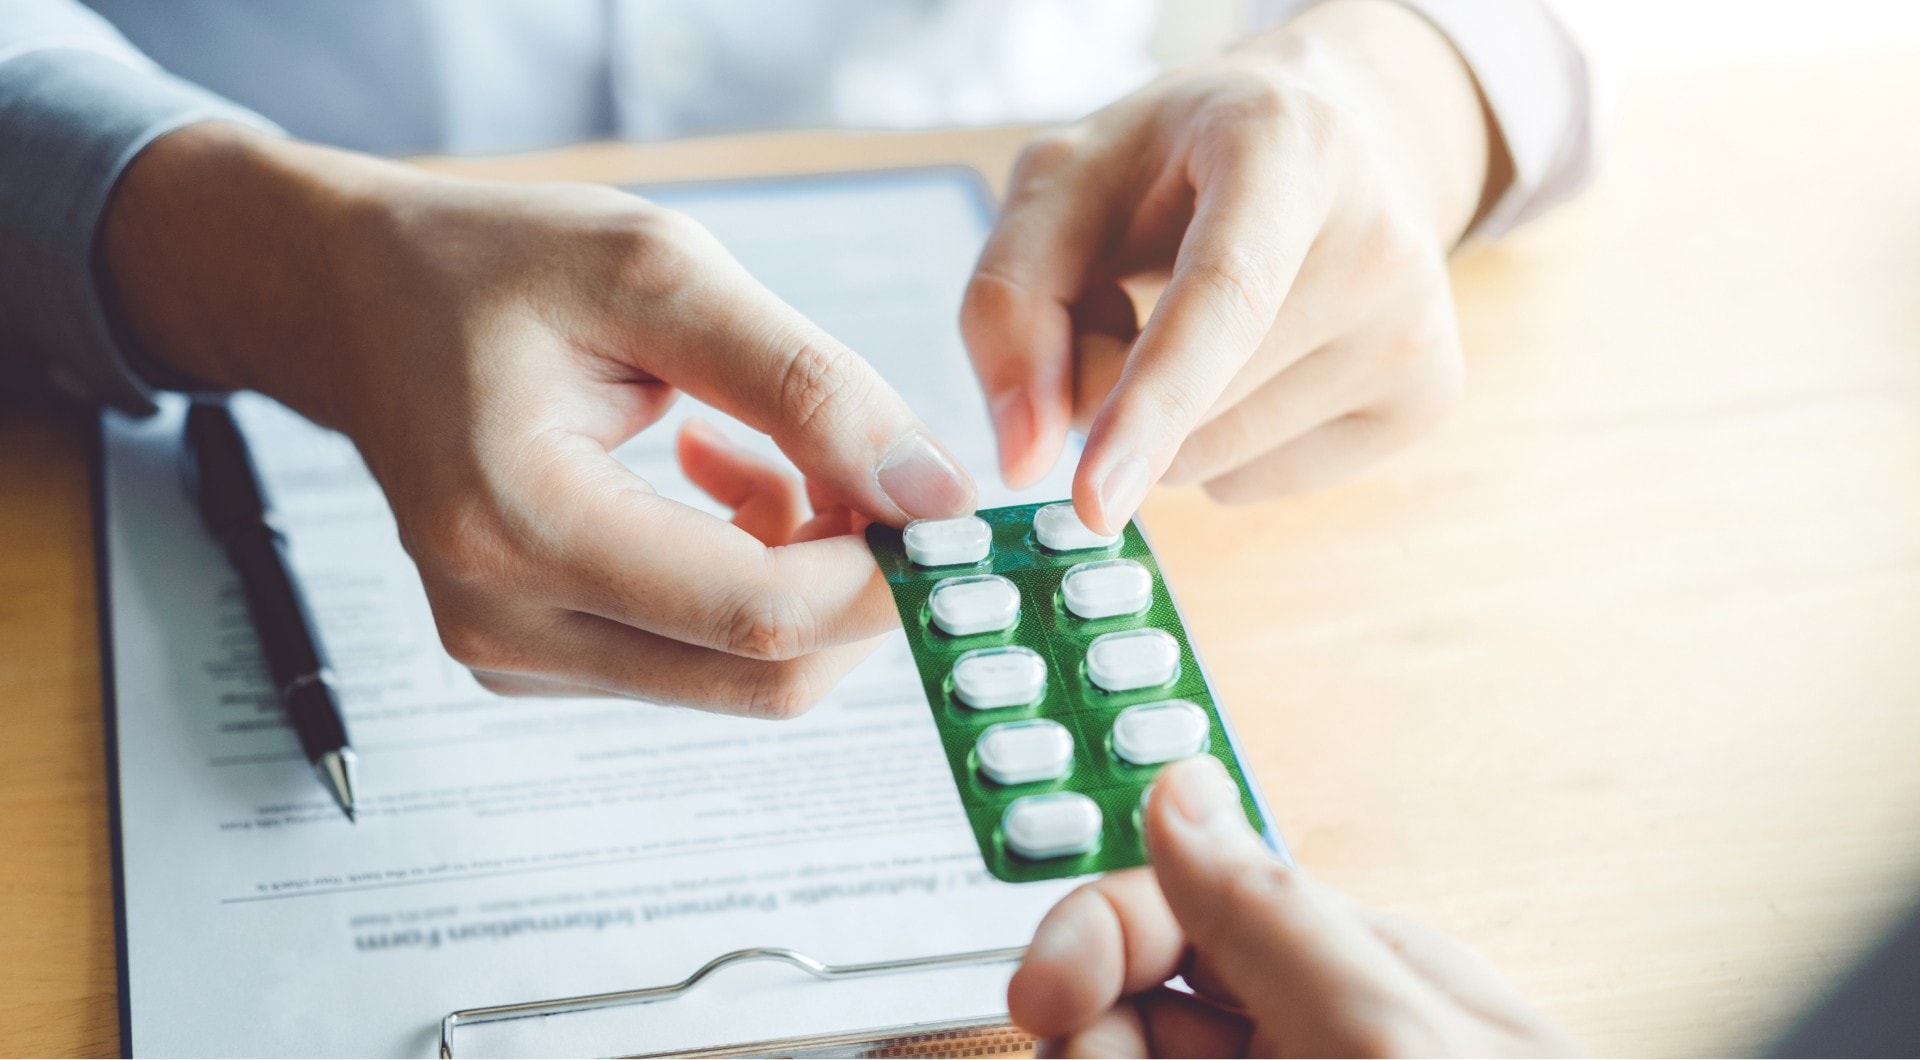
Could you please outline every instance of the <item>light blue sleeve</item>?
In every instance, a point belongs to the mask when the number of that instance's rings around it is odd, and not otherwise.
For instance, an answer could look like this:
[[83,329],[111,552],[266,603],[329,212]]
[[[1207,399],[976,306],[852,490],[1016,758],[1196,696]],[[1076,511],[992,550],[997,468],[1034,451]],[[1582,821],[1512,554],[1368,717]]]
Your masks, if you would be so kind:
[[271,130],[271,124],[254,114],[160,70],[99,16],[71,0],[0,0],[0,358],[15,375],[38,376],[85,401],[142,413],[152,410],[151,392],[186,382],[168,377],[117,334],[99,277],[96,248],[102,215],[115,184],[133,158],[158,137],[193,122],[227,119]]

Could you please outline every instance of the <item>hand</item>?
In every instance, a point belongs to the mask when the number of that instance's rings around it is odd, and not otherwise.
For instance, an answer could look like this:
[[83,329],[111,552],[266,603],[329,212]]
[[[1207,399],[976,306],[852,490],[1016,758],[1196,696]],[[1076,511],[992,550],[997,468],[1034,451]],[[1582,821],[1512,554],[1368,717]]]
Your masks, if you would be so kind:
[[[1475,84],[1444,37],[1403,5],[1377,0],[1333,0],[1210,64],[1174,73],[1076,125],[1042,136],[1025,151],[966,295],[961,325],[994,416],[1004,475],[1015,486],[1035,480],[1055,463],[1070,424],[1088,433],[1072,491],[1077,511],[1090,527],[1112,533],[1130,517],[1153,482],[1200,483],[1219,500],[1248,501],[1328,483],[1403,443],[1438,420],[1462,389],[1463,369],[1445,261],[1488,189],[1489,136]],[[1164,281],[1165,289],[1142,331],[1127,289]]]
[[[124,318],[141,345],[162,364],[220,387],[258,389],[352,438],[387,495],[449,651],[497,692],[615,694],[765,716],[788,716],[806,708],[898,618],[866,547],[849,533],[855,516],[893,523],[971,511],[974,486],[892,390],[859,358],[757,284],[708,234],[688,219],[608,187],[507,185],[462,181],[217,125],[199,125],[163,138],[135,161],[110,207],[104,256]],[[679,389],[767,432],[805,474],[814,516],[795,481],[697,424],[681,433],[678,452],[688,476],[738,513],[732,525],[659,496],[609,451],[660,417]]]
[[[1418,1056],[1567,1055],[1578,1045],[1530,1008],[1477,957],[1436,933],[1360,906],[1274,859],[1248,826],[1238,792],[1216,760],[1204,756],[1166,767],[1145,811],[1153,868],[1108,876],[1068,894],[1044,919],[1009,989],[1010,1012],[1019,1026],[1044,1039],[1052,1056]],[[1179,974],[1196,992],[1184,993],[1162,985]]]

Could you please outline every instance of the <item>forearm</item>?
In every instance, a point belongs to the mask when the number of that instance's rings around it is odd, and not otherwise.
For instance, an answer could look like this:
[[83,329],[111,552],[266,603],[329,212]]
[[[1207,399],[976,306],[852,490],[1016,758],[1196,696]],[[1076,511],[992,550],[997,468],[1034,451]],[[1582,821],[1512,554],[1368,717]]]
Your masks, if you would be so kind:
[[1496,201],[1511,177],[1496,130],[1469,68],[1445,35],[1426,19],[1394,0],[1331,0],[1313,6],[1283,26],[1247,39],[1235,50],[1270,57],[1284,64],[1309,64],[1322,84],[1330,83],[1375,132],[1375,148],[1388,154],[1389,169],[1404,176],[1404,186],[1427,217],[1442,246],[1452,247],[1489,204]]

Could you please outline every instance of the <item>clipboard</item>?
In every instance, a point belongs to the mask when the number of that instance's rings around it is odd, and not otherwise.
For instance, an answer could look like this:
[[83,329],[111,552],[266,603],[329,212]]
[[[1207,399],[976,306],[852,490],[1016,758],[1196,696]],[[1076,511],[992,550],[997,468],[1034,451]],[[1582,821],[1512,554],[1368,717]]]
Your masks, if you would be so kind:
[[[611,992],[529,1000],[478,997],[471,1000],[488,1003],[447,1012],[419,1011],[422,1048],[432,1044],[433,1021],[438,1020],[440,1056],[471,1055],[476,1051],[468,1033],[487,1025],[629,1006],[675,1002],[697,991],[727,991],[727,970],[752,963],[801,983],[809,979],[835,981],[958,969],[970,965],[1011,964],[1025,951],[1021,948],[941,953],[865,963],[830,964],[793,950],[759,947],[718,954],[677,982]],[[925,1056],[930,1055],[1005,1055],[1030,1050],[1034,1041],[1011,1026],[1003,1010],[945,1022],[869,1026],[784,1038],[733,1036],[735,1040],[639,1055],[668,1056],[789,1055]],[[116,684],[113,596],[106,528],[111,499],[108,495],[106,421],[103,417],[93,433],[90,460],[93,475],[96,564],[102,578],[98,597],[114,882],[121,1051],[135,1049],[126,872],[119,689]],[[969,186],[983,222],[992,203],[978,174],[968,169],[944,167],[716,182],[649,188],[652,194],[720,185],[731,193],[751,194],[767,183],[798,185],[940,179]],[[1275,821],[1256,782],[1251,789],[1266,821]],[[1225,737],[1239,755],[1239,742],[1224,712]],[[1265,840],[1285,858],[1285,847],[1271,830]]]

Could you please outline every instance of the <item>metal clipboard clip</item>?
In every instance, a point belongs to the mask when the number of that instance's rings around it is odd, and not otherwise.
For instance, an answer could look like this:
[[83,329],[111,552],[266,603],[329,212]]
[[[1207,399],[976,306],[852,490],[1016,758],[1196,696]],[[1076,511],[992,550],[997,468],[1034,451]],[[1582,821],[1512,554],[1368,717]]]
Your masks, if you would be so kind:
[[[836,981],[918,971],[1016,961],[1025,953],[1023,946],[832,966],[791,949],[765,947],[732,951],[712,959],[679,982],[643,988],[547,1000],[478,1007],[449,1012],[441,1021],[439,1056],[446,1060],[454,1057],[454,1035],[458,1028],[510,1020],[569,1014],[669,1000],[683,996],[712,974],[734,965],[766,961],[785,963],[821,980]],[[903,1025],[629,1055],[652,1058],[763,1056],[805,1057],[820,1056],[891,1057],[968,1055],[987,1056],[1030,1051],[1035,1041],[1012,1026],[1003,1014],[961,1020]]]

